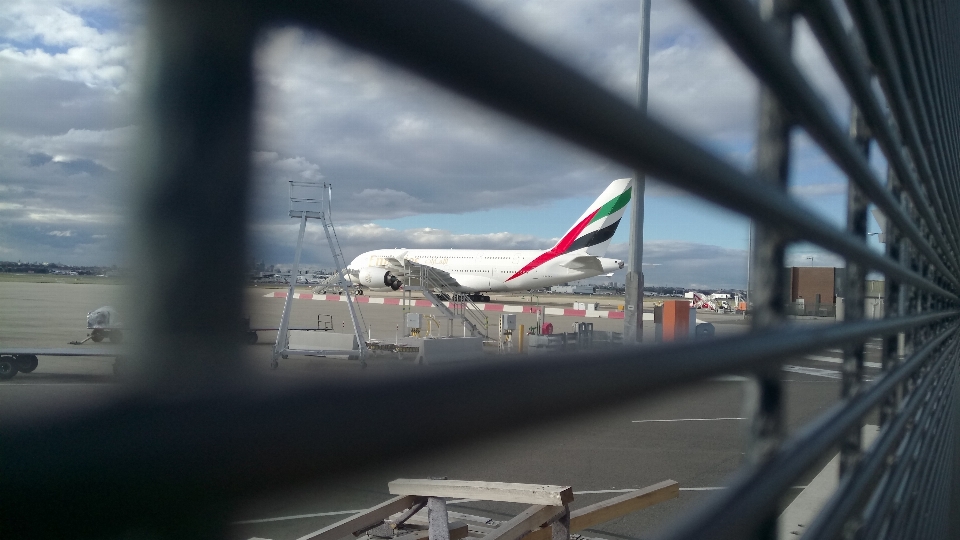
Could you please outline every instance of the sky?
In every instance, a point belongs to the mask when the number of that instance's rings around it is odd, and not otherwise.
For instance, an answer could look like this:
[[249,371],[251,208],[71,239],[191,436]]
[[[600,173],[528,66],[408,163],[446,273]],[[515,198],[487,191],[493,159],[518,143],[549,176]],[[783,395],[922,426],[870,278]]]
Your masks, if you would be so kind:
[[[251,258],[284,265],[293,262],[297,223],[287,217],[289,180],[317,180],[333,184],[333,219],[346,260],[368,249],[391,247],[548,249],[612,180],[634,174],[628,169],[494,113],[368,55],[346,48],[316,32],[281,26],[261,35],[254,57],[257,92],[252,156],[255,174],[250,217]],[[144,5],[128,0],[7,0],[0,9],[0,259],[90,265],[123,263],[130,144],[138,135],[137,107],[145,44]],[[757,83],[731,52],[683,1],[652,1],[648,113],[747,172],[754,155]],[[639,0],[469,0],[473,7],[630,103],[637,100]],[[749,221],[648,178],[645,197],[644,268],[647,284],[695,287],[745,287]],[[791,193],[811,211],[840,226],[845,220],[846,181],[827,158],[798,130],[791,167]],[[850,102],[808,29],[798,22],[793,54],[843,127]],[[333,266],[321,228],[309,225],[302,262],[317,267]],[[805,244],[789,250],[787,265],[843,265],[837,257]],[[626,214],[607,255],[625,259],[629,232]],[[871,160],[879,172],[886,166],[880,156]]]

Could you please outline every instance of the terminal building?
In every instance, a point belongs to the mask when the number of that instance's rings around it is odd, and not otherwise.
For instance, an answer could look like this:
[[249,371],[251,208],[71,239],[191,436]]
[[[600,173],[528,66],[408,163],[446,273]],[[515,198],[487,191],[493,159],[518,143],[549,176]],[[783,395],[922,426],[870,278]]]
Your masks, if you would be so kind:
[[[846,268],[820,267],[791,267],[790,272],[790,304],[792,314],[843,318],[843,311],[844,285],[846,274]],[[883,316],[884,280],[869,280],[865,283],[864,316],[868,318],[878,318]]]
[[811,315],[830,316],[834,315],[839,286],[845,272],[843,268],[823,267],[791,267],[790,272],[790,303],[794,307],[796,315]]

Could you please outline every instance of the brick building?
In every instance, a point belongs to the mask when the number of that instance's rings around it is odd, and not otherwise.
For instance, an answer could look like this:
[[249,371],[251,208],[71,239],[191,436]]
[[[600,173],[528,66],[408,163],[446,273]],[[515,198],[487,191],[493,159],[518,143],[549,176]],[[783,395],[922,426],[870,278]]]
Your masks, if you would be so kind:
[[837,270],[844,270],[831,267],[791,267],[790,272],[790,302],[797,306],[798,300],[802,299],[804,305],[803,310],[804,314],[815,314],[818,309],[826,308],[833,309],[835,305],[837,293],[836,282],[839,276]]

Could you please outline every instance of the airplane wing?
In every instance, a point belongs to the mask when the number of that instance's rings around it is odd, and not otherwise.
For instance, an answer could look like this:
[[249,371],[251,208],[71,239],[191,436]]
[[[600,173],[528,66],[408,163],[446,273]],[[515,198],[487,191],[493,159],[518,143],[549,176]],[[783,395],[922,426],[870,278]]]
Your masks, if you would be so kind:
[[405,273],[407,270],[407,264],[415,264],[406,260],[406,250],[395,257],[385,257],[384,259],[387,264],[385,268],[395,274],[399,275]]

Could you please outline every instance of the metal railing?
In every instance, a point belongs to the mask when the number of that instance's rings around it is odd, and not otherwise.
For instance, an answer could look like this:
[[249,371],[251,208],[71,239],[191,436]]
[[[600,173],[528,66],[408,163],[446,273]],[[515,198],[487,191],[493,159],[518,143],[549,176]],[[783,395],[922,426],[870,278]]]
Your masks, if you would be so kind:
[[[94,412],[30,423],[0,425],[0,528],[4,538],[97,537],[140,531],[153,536],[220,536],[232,502],[264,491],[342,475],[413,452],[569,414],[566,397],[575,392],[582,412],[726,373],[754,373],[760,385],[747,461],[725,489],[664,533],[666,539],[773,537],[779,500],[801,475],[838,446],[842,454],[839,490],[804,534],[810,538],[942,538],[960,535],[960,483],[957,475],[960,248],[960,128],[957,99],[960,4],[930,0],[848,0],[845,8],[830,0],[761,0],[759,11],[749,0],[690,0],[762,83],[756,171],[745,174],[459,3],[442,0],[294,2],[290,0],[195,2],[154,1],[150,14],[152,42],[139,175],[135,259],[142,278],[152,284],[139,299],[139,383],[124,401]],[[235,329],[240,317],[253,80],[250,55],[258,32],[271,24],[300,24],[384,58],[501,112],[754,219],[754,327],[748,335],[714,340],[709,358],[693,343],[504,364],[499,362],[345,386],[330,381],[278,394],[250,393],[232,382],[243,369]],[[784,325],[784,246],[795,241],[811,242],[847,259],[847,310],[842,324],[798,328]],[[783,390],[776,371],[784,359],[827,347],[843,347],[843,394],[838,404],[790,437],[785,436]],[[785,192],[792,131],[803,128],[849,179],[847,226],[841,230],[811,215]],[[838,124],[790,56],[791,29],[797,16],[806,19],[853,101],[849,134]],[[370,426],[393,416],[398,402],[418,413],[381,445],[348,445],[342,441],[363,440]],[[885,318],[863,319],[863,279],[869,270],[885,275]],[[872,203],[888,217],[886,251],[880,254],[865,243],[866,208]],[[882,374],[871,384],[863,380],[863,343],[873,337],[883,337]],[[881,428],[874,444],[864,449],[858,433],[867,413],[878,410]],[[890,165],[885,179],[877,176],[866,159],[874,141]],[[220,276],[216,290],[192,278],[196,274]]]
[[[409,284],[419,288],[425,297],[432,302],[442,315],[448,315],[450,322],[447,330],[449,335],[453,335],[453,318],[459,318],[464,326],[464,331],[469,332],[471,336],[489,337],[489,324],[487,319],[468,295],[453,292],[449,286],[445,286],[447,280],[429,266],[420,264],[413,264],[407,274]],[[443,301],[450,302],[445,305]]]

